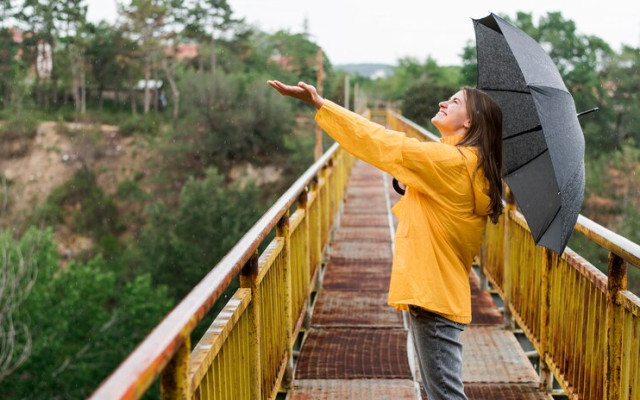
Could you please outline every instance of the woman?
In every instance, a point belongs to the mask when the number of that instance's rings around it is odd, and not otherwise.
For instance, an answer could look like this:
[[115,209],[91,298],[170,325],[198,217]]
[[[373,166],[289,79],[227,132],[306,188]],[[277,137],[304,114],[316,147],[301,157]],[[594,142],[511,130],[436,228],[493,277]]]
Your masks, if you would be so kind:
[[319,125],[347,151],[394,176],[407,187],[405,195],[392,209],[400,221],[395,234],[395,247],[388,302],[397,309],[409,311],[412,334],[420,362],[423,381],[429,400],[466,399],[462,382],[462,346],[459,340],[460,333],[471,320],[471,297],[468,277],[474,255],[479,251],[488,216],[495,225],[502,211],[502,113],[496,102],[480,90],[464,87],[448,100],[439,103],[439,112],[431,119],[442,135],[440,142],[423,142],[408,138],[403,133],[388,130],[319,96],[314,87],[301,82],[295,87],[276,81],[267,82],[282,94],[302,100],[318,110],[315,118]]

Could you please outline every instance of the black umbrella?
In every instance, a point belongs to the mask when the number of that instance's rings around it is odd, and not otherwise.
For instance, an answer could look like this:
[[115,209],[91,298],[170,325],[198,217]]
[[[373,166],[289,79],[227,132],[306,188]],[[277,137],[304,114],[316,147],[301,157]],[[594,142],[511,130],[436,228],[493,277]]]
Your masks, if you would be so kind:
[[539,44],[523,32],[494,14],[474,21],[477,45],[478,71],[477,87],[487,92],[501,106],[503,113],[503,132],[504,178],[515,196],[532,233],[535,243],[561,254],[571,236],[582,205],[585,184],[584,157],[585,141],[577,116],[574,102],[553,62]]

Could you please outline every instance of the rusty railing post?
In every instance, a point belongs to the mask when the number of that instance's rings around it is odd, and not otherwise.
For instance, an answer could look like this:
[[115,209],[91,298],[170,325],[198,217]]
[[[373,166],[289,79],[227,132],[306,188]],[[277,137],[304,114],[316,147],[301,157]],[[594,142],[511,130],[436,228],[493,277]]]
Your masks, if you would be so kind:
[[251,300],[245,312],[248,312],[249,324],[250,348],[248,358],[251,379],[250,388],[250,399],[255,400],[262,400],[262,380],[261,357],[261,343],[260,310],[261,295],[257,281],[259,269],[259,255],[257,250],[243,268],[240,275],[240,287],[251,289]]
[[[486,264],[486,258],[487,248],[486,250],[487,242],[487,234],[485,229],[483,236],[482,244],[480,248],[479,257],[478,273],[479,277],[479,285],[481,291],[488,291],[489,289],[488,279],[485,272]],[[491,222],[487,222],[488,225]]]
[[298,209],[304,210],[304,217],[302,222],[303,226],[297,229],[304,229],[305,234],[304,253],[305,266],[303,266],[304,270],[304,281],[307,286],[307,291],[306,295],[309,300],[307,301],[307,305],[304,310],[305,314],[303,318],[302,327],[301,329],[306,330],[310,329],[311,311],[311,304],[310,297],[311,289],[310,285],[311,275],[310,250],[311,249],[310,242],[311,238],[310,229],[310,221],[308,197],[308,190],[306,187],[298,198]]
[[284,264],[283,278],[285,279],[285,294],[284,303],[285,323],[286,325],[285,338],[287,357],[287,364],[281,386],[284,389],[288,391],[291,389],[293,382],[293,366],[292,319],[292,290],[290,244],[291,239],[290,236],[289,211],[286,211],[278,223],[276,229],[276,236],[284,238],[284,246],[281,251],[284,256],[285,263]]
[[510,233],[510,228],[509,230],[511,216],[510,213],[516,210],[515,197],[509,188],[505,184],[506,192],[506,206],[504,209],[504,229],[503,252],[503,285],[504,297],[503,301],[504,317],[504,328],[513,331],[515,328],[515,324],[513,316],[510,309],[512,284],[511,279],[512,272],[511,257],[511,249],[509,237]]
[[187,336],[167,365],[163,371],[161,377],[161,383],[160,387],[162,400],[187,400],[191,398],[191,383],[189,379],[189,365],[191,349],[190,344],[190,336]]
[[620,257],[612,252],[609,253],[608,268],[607,301],[606,318],[606,331],[605,370],[604,382],[605,400],[616,400],[620,399],[621,368],[622,362],[622,344],[623,322],[620,311],[620,306],[617,299],[618,293],[627,289],[627,263]]
[[539,372],[540,378],[539,385],[539,389],[544,390],[549,394],[553,388],[553,374],[546,361],[545,361],[549,346],[550,317],[551,303],[551,271],[554,265],[552,251],[544,247],[542,249],[542,264],[541,269],[542,281],[540,299],[541,297],[540,324],[540,348],[539,353],[540,357],[539,364]]
[[310,263],[310,268],[314,271],[315,277],[314,285],[311,291],[314,292],[321,290],[322,286],[322,276],[321,272],[322,258],[322,199],[320,195],[321,188],[320,181],[321,178],[318,173],[311,182],[310,192],[314,192],[314,207],[315,211],[313,216],[309,216],[315,220],[315,227],[314,232],[311,232],[312,228],[310,225],[309,233],[310,237],[314,236],[315,245],[313,250],[314,254],[315,263]]

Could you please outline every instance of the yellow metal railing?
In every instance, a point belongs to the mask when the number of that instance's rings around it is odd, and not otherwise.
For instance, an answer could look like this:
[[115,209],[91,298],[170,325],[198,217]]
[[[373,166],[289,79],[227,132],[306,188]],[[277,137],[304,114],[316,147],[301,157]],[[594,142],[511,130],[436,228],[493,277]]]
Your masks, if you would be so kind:
[[[353,158],[336,144],[302,175],[233,248],[149,335],[92,395],[91,399],[135,399],[141,397],[157,377],[161,377],[161,394],[163,399],[274,399],[279,391],[288,389],[292,380],[293,345],[308,316],[310,295],[317,283],[324,249],[330,239],[330,231],[342,201]],[[191,352],[190,334],[238,274],[241,285]],[[263,252],[258,255],[258,247],[275,227],[276,235]]]
[[[514,200],[507,187],[505,211],[497,225],[488,223],[484,242],[481,251],[482,270],[504,301],[508,325],[512,327],[511,318],[516,321],[541,356],[540,386],[551,392],[552,372],[570,399],[640,400],[640,298],[627,290],[627,265],[640,268],[640,246],[580,215],[574,231],[585,236],[591,241],[609,251],[608,276],[568,247],[561,256],[534,243],[524,217],[517,211]],[[439,140],[436,136],[389,109],[387,117],[389,127],[422,140]]]
[[[508,202],[505,212],[497,226],[488,225],[484,250],[483,270],[500,294],[512,315],[541,356],[541,385],[550,390],[550,370],[571,399],[640,399],[640,298],[626,290],[627,266],[640,267],[640,246],[610,231],[582,216],[578,219],[574,233],[582,234],[609,251],[608,276],[568,247],[561,256],[535,245],[525,221],[512,202]],[[502,257],[503,263],[491,262]]]
[[[353,158],[335,144],[322,158],[306,171],[225,257],[155,329],[92,395],[94,399],[140,398],[156,377],[161,377],[161,397],[168,399],[273,399],[279,390],[288,388],[291,383],[292,351],[295,339],[304,326],[310,294],[317,282],[323,251],[328,242],[333,221],[338,212]],[[626,289],[627,265],[640,266],[640,247],[580,215],[575,230],[610,252],[607,276],[569,248],[560,256],[534,244],[524,219],[507,190],[506,210],[496,226],[489,222],[481,252],[482,271],[505,302],[506,320],[517,322],[541,356],[541,386],[550,390],[552,372],[571,399],[640,399],[640,299]],[[191,352],[191,332],[238,274],[241,285]],[[385,112],[388,127],[423,140],[439,140],[436,136],[391,110]],[[260,255],[257,248],[275,227],[276,236]]]

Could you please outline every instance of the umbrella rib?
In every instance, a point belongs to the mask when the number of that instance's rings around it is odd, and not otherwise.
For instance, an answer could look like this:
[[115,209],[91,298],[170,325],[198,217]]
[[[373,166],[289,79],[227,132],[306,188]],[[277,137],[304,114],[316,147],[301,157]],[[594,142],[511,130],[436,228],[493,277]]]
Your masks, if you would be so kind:
[[488,88],[479,88],[480,90],[487,91],[491,91],[508,92],[517,93],[526,94],[530,95],[531,93],[530,91],[526,91],[510,89],[506,89]]
[[523,131],[520,132],[505,138],[504,139],[504,140],[508,140],[519,136],[522,135],[533,132],[538,131],[542,129],[542,127],[541,125],[537,125],[536,127]]
[[[535,242],[536,246],[538,244],[544,235],[547,231],[549,227],[553,222],[558,215],[562,207],[562,205],[560,205],[557,209],[553,217],[550,219],[548,224],[544,227],[542,232],[540,236]],[[531,234],[531,229],[530,232]],[[533,232],[532,235],[533,237]]]
[[508,176],[524,167],[535,160],[549,150],[546,147],[545,149],[534,157],[523,164],[518,166],[517,168],[507,173],[506,176]]

